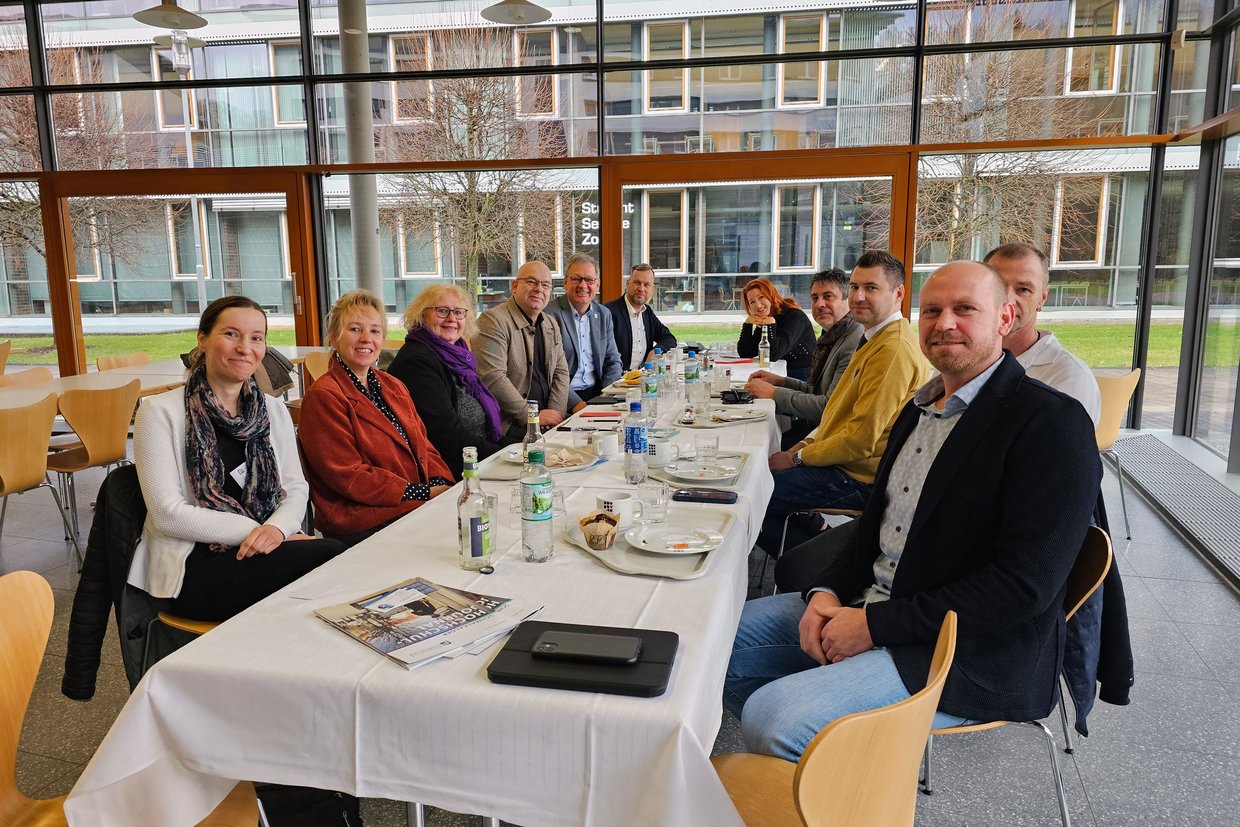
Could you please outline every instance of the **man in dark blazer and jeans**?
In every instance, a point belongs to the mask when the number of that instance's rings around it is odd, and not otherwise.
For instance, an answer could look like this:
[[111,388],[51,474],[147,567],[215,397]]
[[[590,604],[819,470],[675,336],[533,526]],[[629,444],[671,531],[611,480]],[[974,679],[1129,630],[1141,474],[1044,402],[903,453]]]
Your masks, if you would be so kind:
[[649,303],[654,293],[654,272],[649,264],[642,263],[633,266],[624,295],[605,304],[613,317],[617,349],[625,370],[641,367],[650,357],[655,347],[660,347],[666,353],[676,346],[677,340],[667,327],[658,319]]
[[1016,315],[1002,281],[988,265],[957,261],[939,268],[922,287],[919,329],[921,348],[941,375],[925,385],[897,417],[871,496],[853,537],[804,595],[784,594],[749,602],[743,611],[725,683],[725,704],[740,716],[748,749],[795,761],[814,734],[838,717],[900,701],[924,687],[938,630],[948,609],[959,613],[957,649],[934,723],[936,727],[971,721],[1039,719],[1053,711],[1065,633],[1063,603],[1067,578],[1088,529],[1102,474],[1091,421],[1078,401],[1029,378],[1001,344]]

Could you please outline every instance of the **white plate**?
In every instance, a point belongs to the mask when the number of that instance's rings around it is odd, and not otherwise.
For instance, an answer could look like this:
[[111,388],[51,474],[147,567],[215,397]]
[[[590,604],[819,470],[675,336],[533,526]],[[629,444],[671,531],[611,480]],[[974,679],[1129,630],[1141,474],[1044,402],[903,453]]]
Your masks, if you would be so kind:
[[[575,465],[547,465],[549,471],[566,470],[587,467],[593,464],[597,458],[593,453],[570,447],[553,445],[547,448],[547,458],[550,459],[563,452],[568,455],[578,456],[582,461]],[[522,446],[516,445],[505,449],[502,456],[505,461],[516,464],[523,464]]]
[[624,539],[630,545],[652,553],[678,555],[700,554],[718,548],[723,542],[722,534],[711,530],[664,524],[656,524],[636,527],[625,532]]
[[709,470],[704,463],[692,461],[671,463],[662,468],[665,472],[679,479],[690,481],[715,482],[730,479],[736,476],[739,471],[739,467],[716,463],[714,470]]

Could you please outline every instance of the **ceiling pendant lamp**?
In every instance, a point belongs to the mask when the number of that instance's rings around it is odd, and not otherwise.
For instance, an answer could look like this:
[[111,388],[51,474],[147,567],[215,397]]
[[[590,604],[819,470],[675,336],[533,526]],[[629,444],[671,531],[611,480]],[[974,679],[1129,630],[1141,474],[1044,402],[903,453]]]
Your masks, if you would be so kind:
[[551,18],[551,11],[526,0],[502,0],[500,2],[488,7],[481,11],[481,16],[491,22],[504,25],[524,25],[541,23]]
[[181,30],[200,28],[206,26],[208,21],[204,18],[192,12],[182,9],[172,0],[165,0],[158,5],[136,12],[132,17],[139,22],[157,28]]

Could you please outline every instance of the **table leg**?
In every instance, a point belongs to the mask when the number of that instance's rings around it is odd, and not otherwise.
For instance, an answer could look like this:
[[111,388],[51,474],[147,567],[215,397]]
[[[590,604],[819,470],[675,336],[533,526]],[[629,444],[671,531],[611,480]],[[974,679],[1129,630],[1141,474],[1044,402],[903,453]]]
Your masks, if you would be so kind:
[[409,827],[425,827],[425,809],[423,804],[414,802],[408,802],[408,823]]

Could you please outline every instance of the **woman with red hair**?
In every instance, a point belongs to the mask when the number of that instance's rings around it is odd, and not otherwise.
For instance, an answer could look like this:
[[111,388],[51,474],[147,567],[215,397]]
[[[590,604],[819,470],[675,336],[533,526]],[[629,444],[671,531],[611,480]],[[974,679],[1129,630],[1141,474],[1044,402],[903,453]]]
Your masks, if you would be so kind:
[[815,338],[810,320],[794,299],[781,297],[772,282],[761,277],[745,283],[743,297],[747,316],[737,342],[737,353],[743,357],[757,357],[763,326],[767,330],[771,361],[787,360],[787,377],[804,380],[808,378],[812,357],[815,350]]

